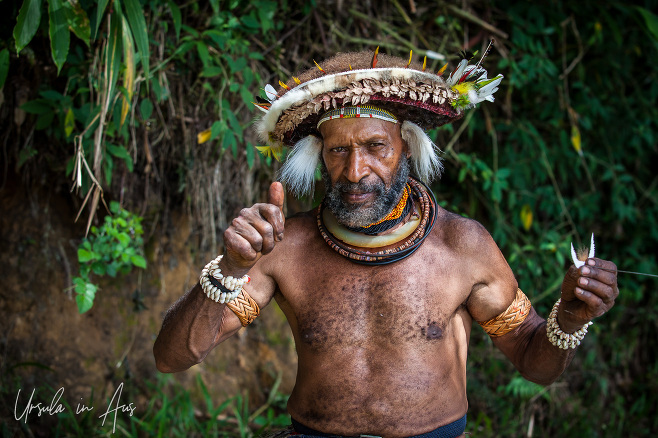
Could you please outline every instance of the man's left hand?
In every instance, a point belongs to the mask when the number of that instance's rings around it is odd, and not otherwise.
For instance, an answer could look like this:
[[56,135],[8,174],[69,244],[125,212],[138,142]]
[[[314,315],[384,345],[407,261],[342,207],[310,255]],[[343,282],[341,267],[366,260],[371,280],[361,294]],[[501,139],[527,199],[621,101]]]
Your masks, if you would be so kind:
[[577,268],[572,265],[565,276],[562,285],[561,304],[558,311],[558,324],[565,333],[573,333],[591,320],[604,314],[611,309],[619,293],[617,283],[617,266],[612,262],[595,258],[589,258],[583,267]]

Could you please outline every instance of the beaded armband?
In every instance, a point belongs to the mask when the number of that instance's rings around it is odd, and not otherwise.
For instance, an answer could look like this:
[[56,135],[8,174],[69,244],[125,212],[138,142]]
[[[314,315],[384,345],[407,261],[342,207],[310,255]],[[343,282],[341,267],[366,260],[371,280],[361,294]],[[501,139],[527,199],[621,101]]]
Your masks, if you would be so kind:
[[506,310],[499,315],[489,320],[482,322],[478,322],[489,336],[494,337],[498,337],[510,332],[523,323],[523,322],[530,312],[531,306],[530,300],[526,296],[519,288],[517,292],[515,299]]
[[593,324],[591,321],[573,333],[569,334],[562,331],[557,321],[557,315],[560,302],[561,304],[561,299],[558,300],[553,307],[551,312],[547,320],[547,336],[552,345],[565,350],[570,349],[574,349],[579,346],[585,335],[587,334],[589,326]]
[[204,292],[208,297],[216,302],[223,303],[227,303],[237,298],[242,290],[242,287],[250,281],[250,277],[246,275],[240,278],[235,278],[231,276],[223,276],[219,267],[219,263],[223,256],[220,255],[205,266],[202,271],[199,280],[201,286]]

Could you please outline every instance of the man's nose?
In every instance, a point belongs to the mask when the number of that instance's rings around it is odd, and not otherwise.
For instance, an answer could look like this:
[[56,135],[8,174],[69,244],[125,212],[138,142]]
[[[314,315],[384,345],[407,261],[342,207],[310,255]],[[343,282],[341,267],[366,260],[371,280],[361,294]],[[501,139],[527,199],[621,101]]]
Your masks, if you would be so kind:
[[361,181],[365,177],[369,175],[370,169],[365,154],[358,149],[356,148],[351,150],[348,156],[348,160],[345,171],[346,173],[346,177],[350,182],[357,183]]

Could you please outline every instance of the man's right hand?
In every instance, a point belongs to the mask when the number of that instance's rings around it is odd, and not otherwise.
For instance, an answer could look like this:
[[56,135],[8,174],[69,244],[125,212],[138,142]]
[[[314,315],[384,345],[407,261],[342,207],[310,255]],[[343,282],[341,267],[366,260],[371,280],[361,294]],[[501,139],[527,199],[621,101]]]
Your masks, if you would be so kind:
[[283,239],[285,218],[283,213],[284,191],[281,182],[273,182],[270,187],[268,197],[268,203],[259,203],[249,208],[242,209],[238,217],[233,220],[230,227],[224,232],[225,256],[220,263],[220,269],[228,275],[239,277],[247,273],[252,266],[263,256],[271,252],[277,243]]

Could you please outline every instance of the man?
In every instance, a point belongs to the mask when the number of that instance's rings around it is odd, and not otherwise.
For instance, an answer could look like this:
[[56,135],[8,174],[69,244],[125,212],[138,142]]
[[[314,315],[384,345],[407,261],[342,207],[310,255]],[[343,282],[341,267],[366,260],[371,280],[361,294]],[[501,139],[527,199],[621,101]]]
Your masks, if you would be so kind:
[[480,224],[442,209],[422,182],[439,174],[441,167],[435,148],[423,130],[460,118],[464,109],[491,97],[502,77],[488,79],[481,65],[468,66],[465,59],[447,79],[415,68],[399,58],[377,56],[372,57],[362,53],[339,55],[284,85],[277,93],[269,86],[270,102],[259,105],[267,112],[257,128],[275,152],[285,145],[295,145],[282,169],[282,179],[294,193],[312,192],[315,170],[320,165],[326,189],[325,200],[318,208],[285,220],[283,215],[284,191],[279,181],[270,186],[269,202],[244,209],[224,234],[225,253],[205,266],[199,283],[169,310],[153,350],[159,371],[179,372],[203,360],[213,348],[250,322],[273,297],[287,316],[295,340],[299,359],[297,379],[287,407],[293,421],[290,436],[462,437],[466,420],[466,357],[472,321],[480,322],[494,342],[527,379],[546,385],[554,381],[568,365],[591,320],[611,309],[617,294],[615,264],[591,257],[581,268],[571,267],[564,278],[561,297],[546,323],[531,307],[496,244]]

